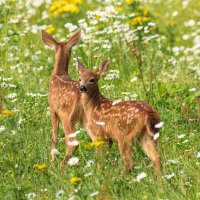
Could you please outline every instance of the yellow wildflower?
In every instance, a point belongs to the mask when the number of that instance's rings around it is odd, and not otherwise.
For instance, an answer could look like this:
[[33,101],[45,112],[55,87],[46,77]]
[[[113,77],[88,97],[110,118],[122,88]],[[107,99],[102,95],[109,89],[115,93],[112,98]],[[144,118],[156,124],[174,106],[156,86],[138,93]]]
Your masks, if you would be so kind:
[[149,22],[150,20],[151,19],[147,17],[143,17],[139,16],[137,17],[136,17],[132,19],[131,18],[128,22],[132,25],[134,26],[137,25],[141,25],[146,22]]
[[143,12],[144,15],[147,15],[148,13],[148,9],[147,8],[142,6],[138,6],[137,9]]
[[166,21],[167,25],[174,25],[175,23],[175,21],[173,20],[168,20]]
[[125,4],[128,5],[132,4],[134,1],[135,0],[125,0]]
[[101,17],[98,15],[96,15],[96,19],[99,20],[100,20]]
[[10,111],[6,109],[4,110],[0,113],[0,120],[1,120],[10,116],[13,116],[15,113],[12,111]]
[[46,32],[50,34],[54,32],[55,31],[55,27],[48,27],[47,29],[46,27]]
[[55,0],[53,1],[52,2],[50,7],[51,15],[54,16],[58,16],[58,15],[66,12],[73,13],[78,13],[79,11],[78,4],[82,4],[83,2],[83,0]]
[[103,140],[99,140],[92,142],[84,146],[87,148],[100,147],[106,144],[105,143]]
[[123,12],[124,8],[123,10],[123,7],[117,7],[117,11],[119,12]]
[[156,12],[157,13],[154,13],[155,18],[156,17],[160,17],[160,14]]
[[72,179],[71,177],[69,181],[71,185],[75,185],[76,183],[80,183],[82,181],[81,178],[77,177],[72,177]]
[[46,164],[34,164],[33,167],[36,171],[40,171],[45,172],[47,167]]

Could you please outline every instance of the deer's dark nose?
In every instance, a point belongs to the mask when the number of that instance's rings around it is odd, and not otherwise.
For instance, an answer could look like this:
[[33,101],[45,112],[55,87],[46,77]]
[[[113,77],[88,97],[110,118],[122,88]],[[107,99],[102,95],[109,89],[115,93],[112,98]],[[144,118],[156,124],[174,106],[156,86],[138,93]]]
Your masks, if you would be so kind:
[[86,92],[87,90],[87,89],[84,85],[80,85],[79,89],[80,89],[81,92]]

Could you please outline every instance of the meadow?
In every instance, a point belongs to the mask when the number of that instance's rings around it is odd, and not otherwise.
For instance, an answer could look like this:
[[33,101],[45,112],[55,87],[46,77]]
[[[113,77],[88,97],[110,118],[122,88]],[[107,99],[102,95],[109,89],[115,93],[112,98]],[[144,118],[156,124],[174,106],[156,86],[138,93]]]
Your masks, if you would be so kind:
[[[82,200],[87,199],[112,200],[195,200],[200,199],[200,40],[200,2],[196,0],[142,0],[64,0],[59,1],[53,0],[34,1],[14,0],[0,0],[1,13],[0,22],[0,101],[0,172],[0,199],[7,200],[35,199],[39,200],[56,199]],[[103,147],[104,151],[103,168],[99,173],[96,166],[97,158],[96,148],[91,145],[87,148],[91,141],[81,124],[77,124],[79,147],[73,156],[75,161],[67,165],[64,170],[59,171],[58,166],[64,156],[65,148],[63,140],[64,134],[61,125],[59,131],[59,140],[58,149],[60,153],[55,164],[51,165],[50,161],[51,157],[50,153],[52,144],[50,136],[52,131],[50,110],[47,101],[49,82],[55,59],[55,52],[44,45],[41,39],[41,30],[44,29],[51,34],[58,40],[65,40],[80,27],[82,27],[82,38],[79,44],[73,47],[69,68],[69,74],[74,80],[78,80],[78,73],[76,69],[76,57],[78,56],[89,69],[95,68],[107,57],[110,62],[110,72],[100,80],[101,91],[107,98],[124,100],[133,99],[143,99],[158,110],[161,119],[164,123],[158,139],[158,145],[162,160],[163,172],[160,177],[155,173],[150,162],[143,153],[138,142],[134,143],[133,156],[135,163],[135,168],[128,176],[125,172],[123,162],[116,143],[107,156],[107,146]]]

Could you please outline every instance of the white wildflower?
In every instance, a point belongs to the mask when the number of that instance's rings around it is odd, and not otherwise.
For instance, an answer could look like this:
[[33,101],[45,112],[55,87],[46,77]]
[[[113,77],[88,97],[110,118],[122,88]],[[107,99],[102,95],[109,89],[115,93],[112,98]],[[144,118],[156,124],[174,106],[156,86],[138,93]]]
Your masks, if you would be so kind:
[[0,132],[3,132],[5,130],[5,126],[0,126]]
[[92,175],[91,171],[90,173],[85,174],[84,177],[87,177]]
[[87,168],[92,166],[94,164],[94,160],[88,160],[85,167]]
[[105,122],[101,121],[96,121],[96,124],[100,126],[104,126],[105,124]]
[[136,82],[138,79],[138,77],[134,77],[129,81],[132,82]]
[[172,14],[173,17],[176,17],[178,15],[178,11],[174,11]]
[[196,88],[190,88],[189,91],[191,92],[196,91]]
[[51,149],[51,155],[58,155],[59,153],[59,151],[55,148],[53,149]]
[[186,34],[185,34],[182,36],[183,40],[188,40],[190,36]]
[[68,140],[67,145],[72,146],[78,146],[79,144],[80,143],[76,140],[72,140],[74,141],[69,141]]
[[75,157],[73,157],[68,160],[68,165],[71,166],[77,165],[79,161],[79,158]]
[[187,135],[184,134],[182,134],[178,136],[179,139],[183,138]]
[[183,143],[188,143],[190,141],[187,139],[182,142]]
[[16,93],[10,93],[12,94],[8,94],[7,96],[8,97],[6,98],[13,99],[18,96],[17,95]]
[[148,26],[155,26],[155,23],[154,22],[150,22],[149,21]]
[[136,178],[139,183],[140,181],[140,180],[148,176],[147,175],[145,172],[140,173],[139,176],[138,174]]
[[163,127],[164,123],[165,122],[161,122],[157,124],[156,123],[155,128],[159,128]]
[[15,130],[11,130],[12,135],[15,135],[16,133],[16,131]]
[[59,198],[64,195],[64,190],[58,190],[60,191],[56,192],[55,197],[58,198]]
[[70,200],[75,200],[75,197],[73,196],[71,196],[67,199]]
[[200,152],[198,152],[196,156],[198,158],[200,158]]
[[154,141],[158,139],[160,135],[160,133],[158,132],[154,134],[153,139]]
[[90,197],[93,197],[99,194],[99,191],[96,191],[92,193],[91,192]]
[[34,199],[36,196],[37,195],[33,192],[26,194],[27,199],[30,200]]
[[190,19],[190,20],[184,23],[184,24],[186,27],[190,27],[195,25],[195,21],[192,19]]
[[172,174],[164,175],[165,178],[169,180],[170,179],[176,176],[175,175],[173,172]]

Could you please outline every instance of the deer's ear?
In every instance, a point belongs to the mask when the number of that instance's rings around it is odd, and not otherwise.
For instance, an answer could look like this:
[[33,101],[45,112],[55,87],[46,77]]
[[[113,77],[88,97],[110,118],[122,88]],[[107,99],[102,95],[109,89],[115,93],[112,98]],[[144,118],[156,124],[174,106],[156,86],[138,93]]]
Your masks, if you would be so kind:
[[107,58],[106,61],[105,59],[97,69],[95,72],[98,76],[100,76],[104,75],[108,72],[109,68],[109,62]]
[[71,48],[79,42],[81,38],[81,28],[79,28],[70,38],[67,42],[68,48]]
[[81,59],[77,58],[78,69],[80,74],[86,70],[85,66],[83,64],[80,60]]
[[58,44],[53,38],[50,34],[43,30],[41,32],[43,42],[47,45],[55,49],[56,49],[56,47]]

